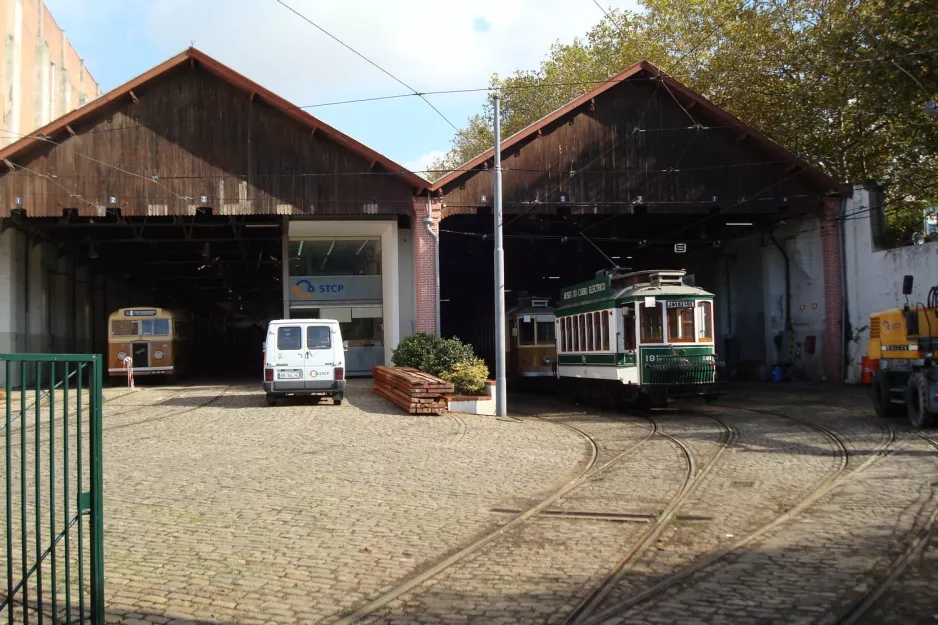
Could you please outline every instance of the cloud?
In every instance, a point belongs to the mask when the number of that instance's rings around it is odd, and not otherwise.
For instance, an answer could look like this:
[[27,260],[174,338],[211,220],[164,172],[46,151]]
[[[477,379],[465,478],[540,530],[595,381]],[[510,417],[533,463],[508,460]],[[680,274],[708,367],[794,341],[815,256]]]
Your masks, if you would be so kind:
[[410,171],[414,172],[428,180],[428,174],[424,172],[434,160],[447,154],[445,150],[432,150],[423,154],[412,160],[402,163],[403,167]]

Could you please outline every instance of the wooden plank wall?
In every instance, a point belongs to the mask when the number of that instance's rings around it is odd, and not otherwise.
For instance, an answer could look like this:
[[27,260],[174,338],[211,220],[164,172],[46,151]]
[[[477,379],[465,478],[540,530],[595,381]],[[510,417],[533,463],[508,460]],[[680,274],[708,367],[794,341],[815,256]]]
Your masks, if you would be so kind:
[[[94,216],[102,207],[119,208],[124,216],[195,214],[196,208],[207,205],[216,214],[267,214],[332,215],[411,214],[414,189],[398,176],[383,174],[380,168],[287,116],[204,70],[187,64],[134,90],[135,101],[129,96],[93,113],[84,126],[72,126],[75,136],[64,131],[53,139],[63,145],[45,144],[15,159],[13,170],[0,176],[0,217],[9,216],[11,209],[25,209],[28,216],[60,217],[64,209],[77,209],[81,215]],[[123,173],[96,161],[106,162],[143,177]]]
[[[736,128],[717,127],[699,106],[685,112],[666,89],[647,79],[626,80],[516,145],[502,156],[505,213],[555,213],[562,193],[567,195],[571,213],[616,213],[641,196],[650,214],[694,212],[717,206],[728,206],[768,188],[760,197],[768,199],[748,203],[755,213],[769,206],[774,210],[786,196],[789,205],[818,206],[818,191],[792,175],[790,166],[764,154]],[[477,207],[491,205],[492,172],[466,174],[444,187],[444,215],[476,212]],[[713,126],[709,129],[694,129],[694,125]],[[539,202],[545,205],[531,208],[530,202]],[[488,205],[481,202],[480,197],[488,196]]]

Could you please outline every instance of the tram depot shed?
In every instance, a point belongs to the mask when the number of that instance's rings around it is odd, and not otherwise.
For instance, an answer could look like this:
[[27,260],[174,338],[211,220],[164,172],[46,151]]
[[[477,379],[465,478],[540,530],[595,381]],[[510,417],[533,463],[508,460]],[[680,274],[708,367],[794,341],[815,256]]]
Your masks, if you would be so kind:
[[[417,331],[441,331],[471,341],[490,358],[493,307],[491,150],[431,184],[192,47],[155,68],[0,151],[0,352],[105,352],[107,314],[130,304],[186,308],[201,325],[195,352],[204,355],[201,374],[258,374],[264,325],[270,318],[308,316],[338,318],[350,343],[348,372],[361,374],[386,361],[401,338]],[[841,257],[836,226],[850,191],[648,63],[643,61],[502,142],[507,297],[524,292],[555,298],[562,285],[583,281],[613,263],[635,269],[662,267],[686,269],[700,286],[716,294],[718,348],[729,363],[792,361],[807,377],[836,379],[843,363]],[[437,298],[435,236],[439,236],[440,293]]]

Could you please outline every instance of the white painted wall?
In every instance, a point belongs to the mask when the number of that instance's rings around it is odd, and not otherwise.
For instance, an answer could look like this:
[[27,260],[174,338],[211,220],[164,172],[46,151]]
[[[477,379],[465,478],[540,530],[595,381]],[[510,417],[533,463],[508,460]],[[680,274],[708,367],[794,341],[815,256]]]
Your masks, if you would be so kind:
[[844,221],[844,237],[846,264],[847,307],[849,319],[848,334],[846,383],[857,384],[861,379],[861,358],[866,355],[869,336],[869,318],[871,314],[904,305],[905,299],[901,293],[903,275],[914,276],[914,291],[909,297],[910,303],[924,302],[930,288],[938,285],[938,242],[886,250],[876,250],[873,241],[869,207],[879,205],[879,200],[871,195],[871,187],[855,184],[853,197],[848,203],[846,214],[861,213]]
[[413,250],[412,231],[408,229],[400,229],[398,233],[399,288],[400,306],[400,338],[402,339],[416,333],[416,293],[414,283],[414,276],[415,272]]
[[[785,258],[768,235],[756,234],[727,243],[723,256],[715,261],[719,276],[713,289],[717,303],[717,347],[722,359],[730,359],[726,342],[733,343],[737,362],[770,366],[789,361],[791,341],[785,331]],[[789,257],[792,325],[795,349],[791,357],[795,374],[814,381],[823,377],[824,309],[824,284],[822,248],[819,219],[812,217],[791,221],[776,227],[773,235]],[[815,336],[815,352],[808,355],[805,346],[807,336]],[[776,347],[775,336],[782,334],[781,349]]]

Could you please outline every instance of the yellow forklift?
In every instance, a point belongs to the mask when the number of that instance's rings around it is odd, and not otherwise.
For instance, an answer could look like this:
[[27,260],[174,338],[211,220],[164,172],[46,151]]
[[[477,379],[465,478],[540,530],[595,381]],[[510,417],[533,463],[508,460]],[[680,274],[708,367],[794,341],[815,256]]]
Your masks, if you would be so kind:
[[938,286],[932,287],[924,303],[920,302],[910,305],[908,296],[912,293],[913,277],[909,274],[903,278],[902,294],[906,297],[905,306],[873,314],[870,318],[870,337],[868,345],[868,356],[875,372],[872,378],[872,397],[876,413],[883,418],[899,417],[905,412],[914,428],[932,427],[938,420],[938,302]]

